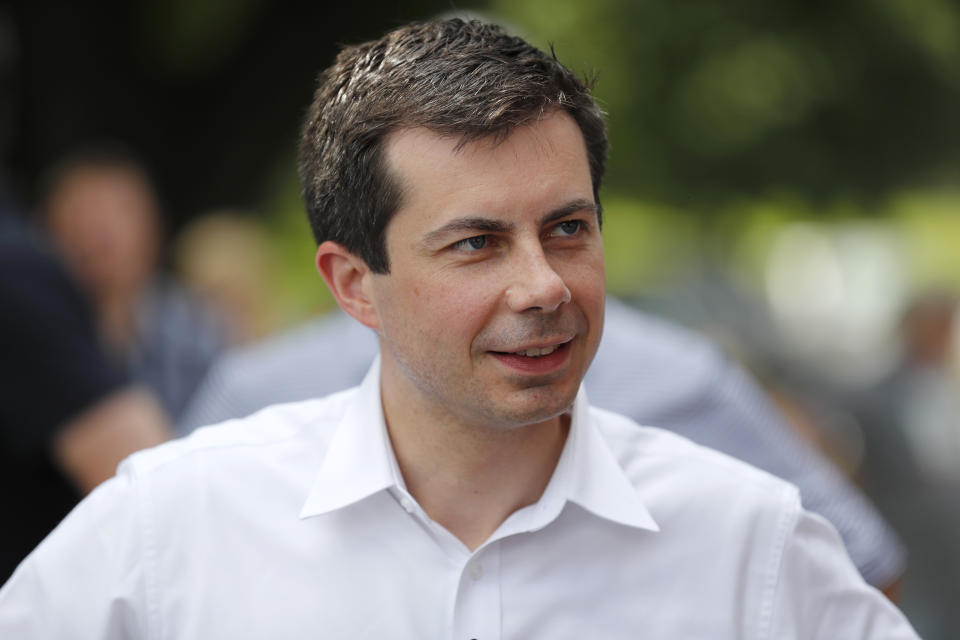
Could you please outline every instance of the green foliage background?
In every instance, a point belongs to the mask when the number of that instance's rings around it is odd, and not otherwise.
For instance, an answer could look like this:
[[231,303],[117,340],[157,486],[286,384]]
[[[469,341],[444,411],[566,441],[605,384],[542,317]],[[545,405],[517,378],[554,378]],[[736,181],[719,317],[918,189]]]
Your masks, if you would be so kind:
[[788,223],[812,219],[826,225],[861,218],[878,219],[904,236],[910,280],[916,288],[960,285],[960,125],[960,5],[950,0],[862,0],[858,2],[722,0],[655,1],[491,0],[489,9],[539,45],[553,47],[562,61],[596,78],[596,95],[608,112],[611,146],[610,168],[603,197],[610,214],[606,233],[611,289],[626,296],[642,295],[677,287],[693,269],[738,270],[747,282],[758,280],[773,239]]
[[[828,225],[867,217],[901,235],[913,287],[960,283],[960,230],[956,221],[960,199],[960,4],[957,0],[683,0],[465,0],[456,8],[475,10],[503,22],[542,47],[553,46],[562,62],[596,79],[596,95],[609,114],[611,154],[604,196],[611,290],[630,297],[659,295],[682,286],[694,272],[730,272],[742,283],[758,282],[771,244],[785,226],[802,219]],[[279,314],[291,321],[331,303],[311,265],[312,244],[297,193],[293,156],[297,132],[317,72],[331,61],[339,45],[369,39],[398,24],[451,11],[449,3],[438,0],[374,1],[353,4],[136,0],[94,10],[50,0],[14,2],[0,17],[9,17],[19,48],[2,61],[15,63],[13,75],[3,75],[0,117],[5,166],[22,195],[34,195],[43,169],[76,142],[104,137],[125,140],[142,154],[157,177],[173,233],[205,210],[227,207],[259,211],[274,243]]]

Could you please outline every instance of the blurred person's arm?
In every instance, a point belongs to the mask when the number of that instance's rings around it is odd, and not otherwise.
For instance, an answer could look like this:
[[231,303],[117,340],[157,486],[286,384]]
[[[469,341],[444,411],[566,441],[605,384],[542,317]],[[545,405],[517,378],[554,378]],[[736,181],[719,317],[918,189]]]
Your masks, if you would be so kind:
[[4,390],[4,402],[0,404],[0,435],[5,455],[12,460],[34,460],[47,455],[69,481],[84,494],[112,474],[120,460],[136,450],[162,442],[172,433],[165,414],[151,394],[132,385],[127,373],[112,363],[100,344],[89,306],[55,256],[38,237],[12,218],[4,217],[0,244],[0,301],[5,311],[0,317],[0,385]]
[[170,438],[171,432],[168,422],[156,399],[146,390],[131,386],[110,394],[68,421],[56,434],[52,443],[53,457],[56,464],[81,493],[85,494],[113,475],[119,463],[132,452],[157,445]]

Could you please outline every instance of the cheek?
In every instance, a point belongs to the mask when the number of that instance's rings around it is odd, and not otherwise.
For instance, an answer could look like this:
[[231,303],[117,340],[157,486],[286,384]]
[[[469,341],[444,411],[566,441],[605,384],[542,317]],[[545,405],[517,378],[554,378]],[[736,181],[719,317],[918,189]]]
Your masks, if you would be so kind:
[[497,310],[501,294],[497,284],[501,279],[486,274],[468,273],[464,270],[460,273],[436,273],[431,277],[421,279],[407,289],[410,293],[406,301],[408,317],[417,323],[416,330],[435,342],[460,342],[469,344],[483,329]]
[[491,308],[495,303],[496,295],[490,288],[483,286],[483,278],[477,278],[462,280],[458,278],[436,278],[429,286],[421,287],[421,295],[417,300],[423,307],[423,313],[430,316],[429,323],[449,326],[452,331],[468,331],[471,324],[482,324],[484,318],[488,316]]
[[603,300],[605,296],[605,267],[603,257],[600,253],[598,256],[591,256],[566,265],[562,276],[566,285],[571,291],[583,304],[591,300]]

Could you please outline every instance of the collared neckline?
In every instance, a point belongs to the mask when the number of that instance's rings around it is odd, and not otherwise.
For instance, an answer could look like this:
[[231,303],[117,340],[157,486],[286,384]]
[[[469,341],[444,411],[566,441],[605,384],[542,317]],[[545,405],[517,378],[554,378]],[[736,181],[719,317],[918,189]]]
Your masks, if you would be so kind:
[[389,439],[382,407],[380,391],[380,356],[378,355],[336,427],[318,473],[299,515],[304,518],[325,514],[358,502],[380,491],[393,487],[405,488]]
[[576,504],[597,516],[623,525],[653,531],[659,531],[659,527],[648,510],[637,489],[629,479],[612,452],[590,415],[590,407],[586,392],[582,385],[573,406],[568,439],[550,484],[544,494],[545,499],[553,492],[552,486],[556,480],[558,496]]
[[[398,488],[405,494],[406,490],[389,438],[382,407],[380,388],[380,359],[378,355],[338,424],[316,478],[300,512],[301,519],[317,516],[349,506],[383,490]],[[560,512],[567,501],[573,502],[596,516],[624,525],[659,532],[658,526],[591,419],[586,391],[581,387],[573,406],[569,433],[556,468],[537,506],[553,520]]]

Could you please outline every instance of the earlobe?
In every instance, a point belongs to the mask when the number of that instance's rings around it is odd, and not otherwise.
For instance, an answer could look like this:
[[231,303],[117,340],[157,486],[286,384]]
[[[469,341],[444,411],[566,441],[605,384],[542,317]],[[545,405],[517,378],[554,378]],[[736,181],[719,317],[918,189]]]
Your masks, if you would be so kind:
[[375,330],[379,330],[379,320],[375,305],[370,292],[369,280],[372,274],[364,261],[341,245],[332,241],[326,241],[318,247],[315,261],[318,270],[340,307],[360,323]]

